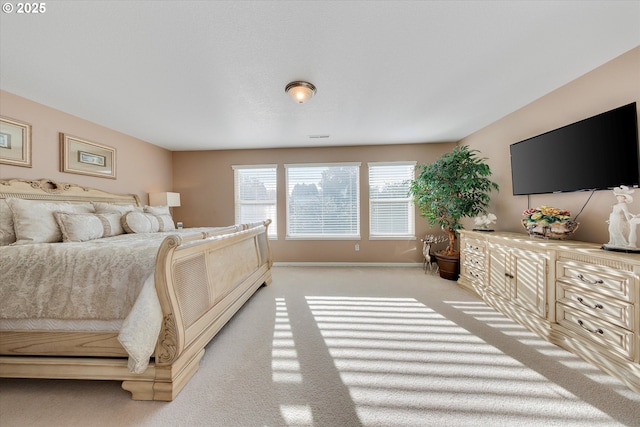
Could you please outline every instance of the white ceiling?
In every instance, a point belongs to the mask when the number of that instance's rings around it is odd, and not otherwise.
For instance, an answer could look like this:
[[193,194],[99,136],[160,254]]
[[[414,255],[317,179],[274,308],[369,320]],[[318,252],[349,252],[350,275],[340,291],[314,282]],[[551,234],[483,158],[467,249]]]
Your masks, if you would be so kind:
[[[0,12],[0,88],[171,150],[324,146],[457,141],[640,44],[640,1],[209,1],[49,1],[41,15]],[[284,86],[292,80],[306,80],[317,86],[317,95],[306,104],[297,104],[284,93]],[[327,138],[309,138],[315,135],[331,135]]]

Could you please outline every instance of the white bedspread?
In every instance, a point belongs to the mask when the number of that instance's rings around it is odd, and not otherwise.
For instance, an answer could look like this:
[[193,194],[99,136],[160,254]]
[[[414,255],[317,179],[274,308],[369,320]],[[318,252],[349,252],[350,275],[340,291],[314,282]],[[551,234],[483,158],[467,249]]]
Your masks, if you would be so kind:
[[150,357],[154,351],[157,339],[160,333],[162,318],[162,312],[155,288],[154,277],[152,273],[145,281],[141,291],[131,311],[125,320],[119,333],[118,340],[129,355],[128,366],[129,371],[136,373],[142,373],[147,368]]
[[161,326],[162,315],[155,288],[153,275],[158,247],[166,236],[178,233],[186,234],[215,230],[211,228],[194,228],[161,233],[128,234],[78,243],[49,243],[7,246],[0,247],[0,319],[62,319],[85,320],[124,320],[118,339],[129,354],[129,370],[138,373],[144,371],[153,352]]

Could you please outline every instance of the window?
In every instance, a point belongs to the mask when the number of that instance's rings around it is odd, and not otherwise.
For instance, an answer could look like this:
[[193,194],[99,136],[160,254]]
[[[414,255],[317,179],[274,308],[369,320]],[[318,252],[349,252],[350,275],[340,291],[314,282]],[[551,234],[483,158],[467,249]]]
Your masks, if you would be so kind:
[[273,239],[277,239],[277,179],[276,177],[277,165],[254,165],[252,166],[232,166],[234,174],[235,219],[236,223],[247,223],[261,221],[268,219],[273,220],[268,230],[268,236]]
[[415,239],[415,209],[409,191],[409,182],[413,179],[416,162],[382,162],[369,164],[370,235],[370,239]]
[[359,178],[359,169],[360,163],[338,163],[334,164],[307,164],[285,165],[287,189],[287,238],[310,239],[360,239]]

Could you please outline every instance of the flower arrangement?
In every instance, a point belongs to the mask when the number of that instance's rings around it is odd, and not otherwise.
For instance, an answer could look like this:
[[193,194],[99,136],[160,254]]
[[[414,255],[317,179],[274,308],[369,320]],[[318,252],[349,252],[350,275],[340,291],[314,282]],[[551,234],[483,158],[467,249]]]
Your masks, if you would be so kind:
[[522,225],[528,230],[529,234],[535,237],[554,238],[561,239],[565,238],[577,229],[579,224],[571,220],[571,215],[569,211],[557,208],[544,206],[541,206],[536,208],[526,209],[523,213]]
[[540,207],[528,209],[523,212],[523,214],[528,223],[532,224],[547,225],[558,223],[562,223],[570,220],[570,212],[566,210],[562,210],[557,208],[544,206],[540,206]]
[[487,230],[488,228],[491,224],[496,222],[497,218],[495,214],[491,213],[487,213],[486,215],[480,215],[474,218],[474,222],[477,228],[483,230]]

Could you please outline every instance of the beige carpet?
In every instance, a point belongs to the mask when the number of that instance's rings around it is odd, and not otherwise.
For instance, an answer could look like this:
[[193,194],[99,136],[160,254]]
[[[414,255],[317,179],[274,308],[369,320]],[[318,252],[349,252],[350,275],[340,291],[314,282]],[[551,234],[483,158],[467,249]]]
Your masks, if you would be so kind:
[[575,356],[544,341],[498,313],[452,282],[422,273],[419,268],[344,268],[274,267],[272,285],[261,289],[208,346],[199,371],[173,403],[132,401],[118,382],[0,379],[0,427],[17,426],[317,426],[330,427],[375,426],[640,426],[640,396]]

